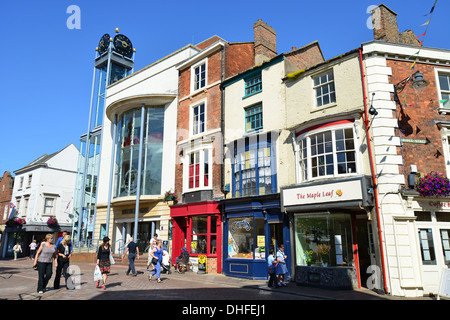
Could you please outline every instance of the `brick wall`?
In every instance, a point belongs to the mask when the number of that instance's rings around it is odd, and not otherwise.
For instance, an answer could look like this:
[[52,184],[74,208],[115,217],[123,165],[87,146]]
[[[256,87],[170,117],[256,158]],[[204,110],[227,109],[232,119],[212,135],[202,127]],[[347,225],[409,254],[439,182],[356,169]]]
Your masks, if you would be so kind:
[[[223,57],[223,50],[218,50],[207,57],[208,61],[207,66],[207,88],[192,95],[190,91],[191,71],[190,67],[180,71],[179,76],[179,100],[177,114],[177,142],[189,139],[190,111],[191,106],[202,100],[206,100],[206,127],[207,131],[221,129],[221,113],[222,101],[220,83],[222,79]],[[254,65],[254,47],[253,42],[242,42],[240,43],[226,43],[225,52],[225,78],[232,76],[246,70]],[[222,138],[220,133],[212,134],[214,140],[213,145],[213,160],[212,171],[213,197],[222,197],[221,186]],[[177,161],[175,171],[175,190],[180,200],[183,189],[183,166],[181,163],[182,155],[182,149],[179,145],[177,148]],[[215,36],[201,43],[201,47],[205,48],[221,38]]]
[[264,22],[260,19],[254,24],[253,29],[254,27],[255,64],[259,64],[265,60],[271,59],[277,55],[276,40],[276,33],[273,28],[269,26]]
[[318,43],[317,41],[301,48],[295,49],[295,48],[290,52],[285,53],[286,58],[291,62],[299,69],[306,69],[322,62],[324,62],[324,58]]
[[4,220],[5,206],[7,209],[9,213],[9,203],[11,202],[13,187],[13,183],[14,179],[12,177],[10,172],[6,170],[3,174],[2,178],[0,180],[0,224],[7,222],[8,216]]
[[[418,172],[423,173],[427,173],[434,171],[446,174],[444,154],[441,135],[439,128],[435,124],[434,120],[450,120],[450,115],[442,115],[438,113],[439,105],[439,99],[434,66],[420,63],[417,63],[414,70],[410,70],[411,62],[407,62],[391,60],[387,60],[387,66],[392,68],[392,75],[389,83],[396,84],[406,78],[414,72],[418,70],[423,73],[424,79],[429,81],[430,83],[422,93],[416,94],[414,90],[407,85],[403,91],[398,94],[401,103],[405,104],[404,98],[406,98],[406,104],[414,104],[401,108],[397,103],[397,116],[399,123],[398,135],[408,139],[417,139],[424,140],[428,138],[431,142],[427,145],[421,144],[403,143],[403,155],[404,167],[406,174],[410,174],[410,165],[417,165]],[[400,148],[397,154],[401,154],[402,150]],[[403,168],[400,168],[400,172],[403,172]]]

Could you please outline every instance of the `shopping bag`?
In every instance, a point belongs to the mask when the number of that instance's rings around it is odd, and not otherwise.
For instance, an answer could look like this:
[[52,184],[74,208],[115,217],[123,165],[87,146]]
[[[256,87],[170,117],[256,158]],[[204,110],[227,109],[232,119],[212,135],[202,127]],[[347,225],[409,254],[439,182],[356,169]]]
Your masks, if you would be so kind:
[[115,263],[115,259],[114,261],[113,257],[111,253],[109,257],[110,263],[112,265],[116,264]]
[[94,281],[97,281],[102,280],[102,275],[99,267],[98,264],[95,268],[94,275]]

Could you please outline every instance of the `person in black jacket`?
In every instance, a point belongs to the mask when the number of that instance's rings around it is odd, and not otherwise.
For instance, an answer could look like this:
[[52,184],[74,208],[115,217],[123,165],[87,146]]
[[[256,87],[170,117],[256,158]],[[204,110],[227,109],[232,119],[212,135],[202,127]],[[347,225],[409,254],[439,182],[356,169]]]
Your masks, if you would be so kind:
[[65,235],[62,241],[58,245],[56,249],[57,251],[57,260],[56,275],[54,281],[54,289],[59,289],[60,285],[60,279],[62,273],[64,276],[66,285],[66,289],[69,289],[68,284],[68,280],[70,276],[67,271],[69,266],[69,263],[71,255],[71,248],[70,241],[71,239],[69,235]]
[[[102,289],[106,289],[106,287],[105,287],[108,274],[110,273],[110,255],[112,254],[111,247],[109,243],[110,240],[106,235],[103,239],[103,244],[98,248],[97,257],[97,265],[98,265],[103,276],[103,282]],[[96,282],[96,287],[99,287],[100,280]]]

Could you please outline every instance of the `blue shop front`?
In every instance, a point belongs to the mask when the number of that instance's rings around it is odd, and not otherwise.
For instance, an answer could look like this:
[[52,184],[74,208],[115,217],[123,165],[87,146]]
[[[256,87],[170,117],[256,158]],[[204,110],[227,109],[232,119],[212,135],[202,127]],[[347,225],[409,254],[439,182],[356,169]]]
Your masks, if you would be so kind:
[[277,249],[280,244],[284,244],[285,248],[285,252],[288,257],[286,263],[289,273],[286,278],[290,279],[292,257],[288,256],[291,250],[289,219],[287,215],[281,212],[280,205],[280,196],[278,193],[261,196],[226,199],[221,201],[223,216],[223,267],[222,272],[227,276],[250,279],[259,280],[267,279],[267,260],[269,253],[269,249]]

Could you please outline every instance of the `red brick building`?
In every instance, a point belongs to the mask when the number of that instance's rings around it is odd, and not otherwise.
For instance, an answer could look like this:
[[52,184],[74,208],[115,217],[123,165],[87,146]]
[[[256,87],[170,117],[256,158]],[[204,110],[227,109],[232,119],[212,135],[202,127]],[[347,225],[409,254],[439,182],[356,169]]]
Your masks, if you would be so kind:
[[[420,296],[439,292],[442,271],[450,261],[450,196],[437,194],[445,190],[444,183],[434,183],[425,176],[432,172],[437,172],[444,178],[450,177],[450,114],[450,50],[426,47],[421,45],[412,31],[398,32],[397,13],[384,5],[379,5],[372,13],[374,24],[374,41],[362,44],[362,53],[365,67],[363,77],[367,91],[367,103],[372,109],[370,121],[375,166],[378,224],[381,241],[384,290],[394,295],[407,296]],[[422,178],[428,179],[427,184],[438,193],[424,193],[418,186]]]
[[5,227],[5,224],[9,217],[10,210],[9,205],[11,201],[13,189],[14,182],[14,178],[11,176],[11,172],[5,171],[0,179],[0,230],[2,233]]

